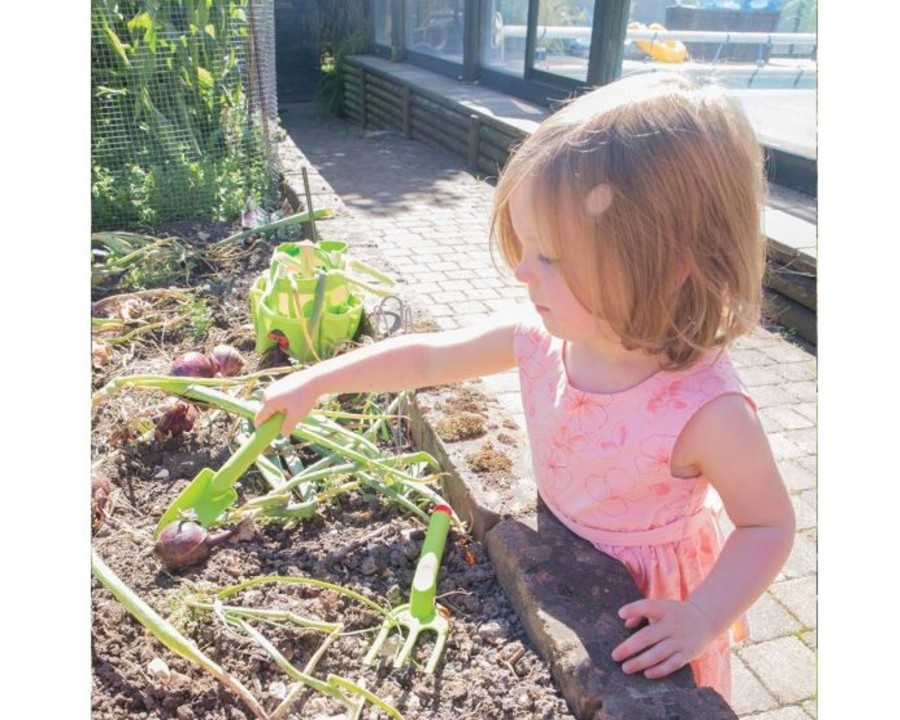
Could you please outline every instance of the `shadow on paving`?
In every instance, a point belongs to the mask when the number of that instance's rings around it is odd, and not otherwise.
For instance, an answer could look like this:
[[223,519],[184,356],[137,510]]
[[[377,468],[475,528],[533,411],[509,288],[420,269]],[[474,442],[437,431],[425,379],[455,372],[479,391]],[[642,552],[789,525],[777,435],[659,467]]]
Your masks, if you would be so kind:
[[282,127],[348,207],[368,216],[388,217],[423,207],[450,208],[468,204],[469,196],[460,185],[460,178],[465,178],[471,183],[479,182],[462,167],[459,158],[442,150],[402,136],[393,130],[364,129],[352,121],[335,117],[318,108],[314,103],[295,103],[285,102],[280,104],[279,110]]

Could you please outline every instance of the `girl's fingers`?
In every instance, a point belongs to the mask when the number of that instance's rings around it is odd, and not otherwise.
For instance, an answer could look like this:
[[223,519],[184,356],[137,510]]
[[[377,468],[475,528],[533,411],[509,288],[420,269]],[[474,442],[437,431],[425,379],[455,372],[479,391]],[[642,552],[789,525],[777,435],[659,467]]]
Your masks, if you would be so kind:
[[685,655],[680,652],[675,652],[662,662],[647,669],[643,674],[649,679],[657,679],[665,677],[675,672],[685,665],[688,661]]
[[258,428],[262,425],[269,415],[269,413],[265,413],[262,408],[254,415],[253,422],[254,428]]
[[655,645],[662,640],[664,636],[664,632],[659,629],[658,625],[649,625],[633,635],[613,649],[611,656],[614,661],[621,662],[626,660],[634,656],[642,651]]
[[641,624],[642,618],[641,616],[633,616],[635,617],[630,617],[626,619],[625,624],[626,629],[632,629]]
[[[638,656],[630,659],[622,665],[622,670],[627,674],[637,673],[643,671],[647,671],[646,676],[651,677],[648,672],[655,671],[657,667],[663,667],[676,652],[673,641],[667,639],[654,645]],[[654,675],[652,677],[661,677],[664,675]]]
[[658,620],[665,612],[665,601],[659,600],[642,599],[625,605],[619,609],[618,614],[621,619],[627,620],[635,617],[639,620],[644,617],[651,621]]

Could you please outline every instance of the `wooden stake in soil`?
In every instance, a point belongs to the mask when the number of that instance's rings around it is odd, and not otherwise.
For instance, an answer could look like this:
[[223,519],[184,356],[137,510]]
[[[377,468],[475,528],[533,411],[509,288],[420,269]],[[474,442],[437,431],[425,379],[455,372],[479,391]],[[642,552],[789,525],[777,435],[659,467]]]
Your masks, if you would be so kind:
[[306,165],[301,168],[307,207],[307,211],[310,215],[310,228],[313,242],[318,244],[318,236],[315,221],[315,216],[313,210],[310,185]]

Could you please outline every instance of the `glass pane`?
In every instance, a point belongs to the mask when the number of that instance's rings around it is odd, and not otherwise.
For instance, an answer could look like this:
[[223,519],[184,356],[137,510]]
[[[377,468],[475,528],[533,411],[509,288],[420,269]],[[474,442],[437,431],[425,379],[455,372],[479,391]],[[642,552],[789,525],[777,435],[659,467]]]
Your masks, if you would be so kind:
[[580,81],[586,81],[590,50],[594,4],[594,0],[540,0],[535,49],[534,68],[540,70]]
[[481,26],[481,65],[490,69],[515,75],[520,78],[524,77],[525,46],[529,0],[486,0],[482,3],[483,11]]
[[464,0],[409,0],[406,4],[406,35],[405,42],[407,50],[439,57],[462,64],[463,52]]
[[374,9],[375,44],[390,47],[392,44],[392,23],[391,0],[374,0]]
[[[814,89],[816,85],[816,20],[817,0],[654,0],[631,0],[629,23],[625,46],[623,73],[654,69],[681,70],[703,80],[716,81],[733,89]],[[768,44],[769,33],[775,33],[777,42]]]

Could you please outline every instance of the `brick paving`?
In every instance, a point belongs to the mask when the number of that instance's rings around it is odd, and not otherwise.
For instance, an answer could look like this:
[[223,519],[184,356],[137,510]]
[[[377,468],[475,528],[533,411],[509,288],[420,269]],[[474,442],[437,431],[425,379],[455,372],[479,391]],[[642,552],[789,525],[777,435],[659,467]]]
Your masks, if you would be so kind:
[[[466,171],[460,158],[391,132],[367,131],[347,121],[319,117],[310,104],[288,104],[281,107],[282,125],[300,151],[365,230],[367,242],[376,245],[397,278],[426,305],[435,320],[444,330],[470,325],[496,312],[512,309],[527,301],[527,293],[509,274],[493,265],[486,241],[493,186]],[[775,455],[795,505],[798,523],[794,548],[781,574],[748,613],[753,639],[734,649],[733,708],[741,720],[809,720],[816,717],[816,507],[817,367],[814,353],[762,327],[736,344],[731,357],[756,400]],[[506,409],[521,422],[522,413],[514,371],[484,379]]]

